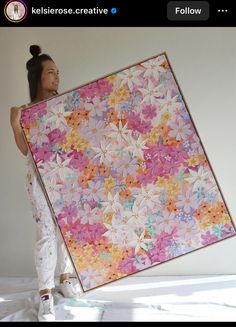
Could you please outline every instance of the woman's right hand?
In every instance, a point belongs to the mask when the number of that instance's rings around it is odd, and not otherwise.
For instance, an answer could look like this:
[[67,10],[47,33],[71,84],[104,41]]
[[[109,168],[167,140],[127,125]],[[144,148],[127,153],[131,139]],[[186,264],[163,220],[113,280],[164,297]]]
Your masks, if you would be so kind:
[[16,107],[12,107],[11,109],[10,116],[10,122],[13,128],[13,126],[19,126],[20,124],[21,111],[20,108]]

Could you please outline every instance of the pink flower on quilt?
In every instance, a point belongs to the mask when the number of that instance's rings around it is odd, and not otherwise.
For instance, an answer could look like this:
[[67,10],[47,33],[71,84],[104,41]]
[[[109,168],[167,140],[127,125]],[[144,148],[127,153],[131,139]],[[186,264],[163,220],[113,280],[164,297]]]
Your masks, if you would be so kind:
[[124,273],[130,274],[134,273],[138,271],[137,267],[135,267],[133,258],[129,257],[128,257],[126,258],[125,258],[120,262],[118,267],[121,272]]
[[47,102],[43,102],[41,103],[40,103],[34,106],[33,111],[37,114],[38,118],[39,116],[43,116],[46,115],[47,111]]
[[110,94],[111,91],[112,93],[112,90],[113,86],[111,85],[107,79],[100,79],[102,80],[98,80],[98,88],[99,88],[102,95],[106,94]]
[[93,243],[96,239],[97,240],[101,239],[103,234],[105,233],[107,229],[101,224],[99,223],[95,223],[91,225],[88,225],[88,227],[92,241]]
[[40,147],[35,149],[34,154],[35,157],[37,162],[39,162],[40,161],[45,162],[49,161],[53,154],[52,150],[49,148],[48,144],[44,144]]
[[133,112],[132,112],[128,115],[127,116],[128,124],[128,128],[131,129],[133,129],[133,131],[137,131],[144,134],[149,132],[150,131],[152,127],[151,123],[151,119],[150,121],[145,121],[140,118],[140,115]]
[[154,175],[149,173],[150,174],[139,173],[141,174],[137,175],[136,179],[137,177],[137,179],[140,183],[141,184],[146,185],[150,183],[154,183],[156,180],[158,176],[156,175],[155,177]]
[[35,112],[25,109],[27,110],[22,110],[21,115],[21,121],[23,124],[24,125],[29,125],[29,124],[34,122],[35,120],[36,115]]
[[173,237],[173,233],[171,233],[161,232],[161,233],[157,235],[157,238],[154,244],[156,245],[154,246],[160,249],[165,248],[170,245],[171,245],[171,244]]
[[210,233],[210,231],[207,231],[207,233],[202,235],[201,236],[202,240],[202,244],[205,245],[206,245],[216,242],[218,239],[219,238],[215,235]]
[[138,130],[139,124],[140,126],[141,120],[140,115],[135,113],[136,112],[132,112],[127,115],[128,127],[129,129]]
[[50,132],[49,132],[47,136],[48,136],[49,140],[52,145],[55,144],[61,143],[63,142],[66,135],[66,132],[62,132],[59,128],[56,128],[54,129]]
[[86,243],[92,243],[97,240],[99,240],[101,239],[103,234],[105,233],[106,229],[103,225],[98,223],[94,223],[93,225],[85,224],[81,224],[81,222],[77,222],[77,223],[74,227],[73,231],[73,235],[75,239],[79,244],[83,245]]
[[145,134],[149,132],[150,132],[150,131],[152,128],[151,121],[145,121],[141,120],[139,127],[138,125],[137,131],[138,131],[143,134]]
[[161,249],[157,247],[158,248],[154,248],[148,252],[150,253],[148,254],[151,261],[152,266],[154,263],[163,262],[167,260],[168,259],[168,255],[165,249],[166,248],[161,248]]
[[79,169],[81,171],[83,171],[85,167],[88,163],[88,159],[83,152],[79,151],[78,153],[76,150],[74,150],[68,154],[68,157],[72,157],[71,158],[69,165],[70,168]]
[[153,119],[156,115],[156,108],[155,106],[150,104],[151,105],[146,105],[142,110],[143,116],[144,114],[145,119]]
[[23,124],[29,124],[35,122],[36,118],[37,118],[46,114],[47,113],[46,108],[47,108],[47,104],[48,103],[45,102],[41,103],[36,105],[35,104],[33,108],[29,108],[29,109],[22,110],[21,115],[21,120]]
[[147,170],[147,173],[154,177],[158,175],[159,176],[164,176],[173,175],[177,172],[179,167],[185,162],[188,156],[184,151],[178,151],[175,147],[166,145],[155,145],[144,151],[145,162]]
[[58,221],[63,220],[67,223],[69,224],[73,222],[72,220],[77,216],[77,208],[74,203],[73,203],[64,207],[60,214],[58,216]]

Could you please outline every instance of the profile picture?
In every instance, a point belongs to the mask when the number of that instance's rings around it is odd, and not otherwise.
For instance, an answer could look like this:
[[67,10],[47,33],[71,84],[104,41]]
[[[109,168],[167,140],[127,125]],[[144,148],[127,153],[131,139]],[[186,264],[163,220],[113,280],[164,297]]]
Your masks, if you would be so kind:
[[24,2],[20,0],[21,1],[14,1],[10,0],[5,6],[4,11],[6,18],[12,22],[16,23],[20,22],[26,18],[27,14],[27,8]]

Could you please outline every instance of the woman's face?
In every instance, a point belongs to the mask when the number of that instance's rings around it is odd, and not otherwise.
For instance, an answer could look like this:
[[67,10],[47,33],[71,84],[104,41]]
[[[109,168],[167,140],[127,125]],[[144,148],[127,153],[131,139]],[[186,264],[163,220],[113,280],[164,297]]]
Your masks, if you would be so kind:
[[56,91],[58,90],[59,82],[59,71],[57,67],[53,61],[49,60],[42,62],[42,64],[43,68],[41,76],[41,86],[43,90],[50,91]]

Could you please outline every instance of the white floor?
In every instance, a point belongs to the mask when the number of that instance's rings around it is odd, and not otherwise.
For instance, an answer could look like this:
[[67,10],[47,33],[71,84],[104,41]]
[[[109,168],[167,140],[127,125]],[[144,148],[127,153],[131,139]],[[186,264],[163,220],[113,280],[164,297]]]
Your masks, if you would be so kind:
[[[61,296],[57,286],[54,293],[56,316],[56,320],[61,321],[180,321],[236,321],[236,275],[219,275],[215,276],[197,276],[137,277],[128,277],[118,281],[111,283],[85,294],[82,299],[66,299]],[[37,321],[37,313],[39,302],[36,279],[28,278],[0,278],[0,321]],[[76,279],[72,281],[76,284]]]

